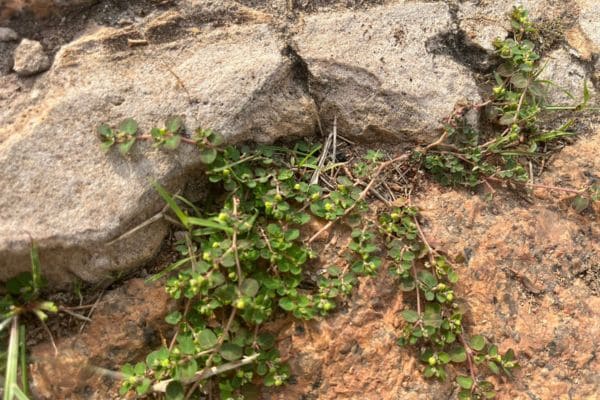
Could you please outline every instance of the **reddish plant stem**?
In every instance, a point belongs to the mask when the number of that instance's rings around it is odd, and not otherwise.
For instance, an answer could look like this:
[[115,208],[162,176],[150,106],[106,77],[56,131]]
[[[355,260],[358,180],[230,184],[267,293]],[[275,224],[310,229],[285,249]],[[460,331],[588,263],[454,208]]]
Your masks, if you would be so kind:
[[[472,352],[470,348],[467,344],[463,334],[461,333],[459,336],[461,342],[465,350],[467,358],[467,363],[471,378],[473,380],[473,384],[471,388],[471,393],[473,393],[477,385],[476,377],[475,372],[475,368],[472,357]],[[462,330],[462,325],[461,328]]]
[[[186,138],[188,137],[181,136],[181,141],[185,143],[192,144],[197,144],[197,141],[191,138]],[[145,134],[140,135],[136,136],[136,140],[151,140],[153,139],[151,135]]]

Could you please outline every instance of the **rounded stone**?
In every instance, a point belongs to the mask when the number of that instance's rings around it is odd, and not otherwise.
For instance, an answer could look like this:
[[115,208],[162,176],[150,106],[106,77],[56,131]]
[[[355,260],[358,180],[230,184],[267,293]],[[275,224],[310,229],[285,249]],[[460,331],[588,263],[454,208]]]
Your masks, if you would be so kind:
[[18,40],[18,34],[13,30],[9,28],[5,27],[0,27],[0,42],[7,42],[14,41]]
[[14,71],[20,76],[29,76],[48,70],[51,64],[49,58],[46,54],[41,44],[37,41],[27,39],[23,39],[15,51],[14,56]]

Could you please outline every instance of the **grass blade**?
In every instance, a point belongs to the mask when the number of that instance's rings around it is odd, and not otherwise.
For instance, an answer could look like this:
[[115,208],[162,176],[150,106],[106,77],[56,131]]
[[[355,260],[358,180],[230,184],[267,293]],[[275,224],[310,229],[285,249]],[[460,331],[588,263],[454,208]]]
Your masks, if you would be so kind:
[[177,262],[173,263],[161,271],[147,279],[145,281],[150,283],[158,280],[167,274],[174,270],[191,261],[191,257],[187,257],[177,261]]
[[185,212],[179,207],[173,197],[155,180],[152,184],[159,194],[168,205],[171,209],[176,215],[183,225],[189,230],[189,218]]
[[21,385],[23,393],[27,398],[29,389],[28,381],[27,368],[26,343],[25,330],[25,325],[21,324],[19,327],[19,353],[20,363],[21,381]]
[[194,217],[188,217],[188,221],[190,225],[200,226],[220,230],[228,233],[233,234],[233,229],[225,225],[221,224],[209,219],[198,218]]
[[13,397],[15,397],[19,400],[29,400],[29,398],[23,392],[16,384],[14,384],[12,390]]
[[17,378],[17,373],[19,357],[19,339],[18,318],[16,315],[12,320],[12,322],[9,339],[4,387],[5,388],[4,393],[3,400],[12,400],[14,388],[16,386]]
[[200,215],[200,211],[199,210],[193,203],[182,196],[178,195],[175,195],[173,199],[178,200],[182,202],[193,210],[196,215]]
[[0,331],[4,330],[4,328],[6,328],[11,321],[12,320],[12,316],[7,317],[7,318],[0,322]]
[[531,138],[536,142],[549,142],[556,139],[563,137],[573,136],[577,134],[578,133],[573,132],[553,131]]

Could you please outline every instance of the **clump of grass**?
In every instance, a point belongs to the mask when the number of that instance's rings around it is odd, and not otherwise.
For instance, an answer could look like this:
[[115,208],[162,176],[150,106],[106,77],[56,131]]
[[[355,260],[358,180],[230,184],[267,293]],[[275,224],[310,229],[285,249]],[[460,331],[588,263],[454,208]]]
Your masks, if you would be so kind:
[[49,331],[45,323],[49,313],[58,313],[58,308],[53,302],[41,300],[40,296],[44,283],[42,277],[39,257],[37,249],[33,246],[31,252],[31,272],[24,272],[8,280],[5,287],[6,294],[0,300],[0,334],[8,327],[8,342],[7,351],[1,353],[4,376],[4,385],[3,400],[26,399],[29,393],[26,352],[25,327],[21,320],[25,314],[34,314],[47,332]]

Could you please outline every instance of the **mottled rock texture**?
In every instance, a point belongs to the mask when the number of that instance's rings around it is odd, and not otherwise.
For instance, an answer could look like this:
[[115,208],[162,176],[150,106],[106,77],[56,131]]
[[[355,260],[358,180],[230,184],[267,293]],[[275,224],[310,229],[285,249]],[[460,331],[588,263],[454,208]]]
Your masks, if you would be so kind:
[[382,134],[398,140],[433,140],[439,133],[440,122],[449,115],[458,103],[479,102],[477,87],[470,70],[447,55],[435,52],[440,37],[451,29],[451,20],[448,6],[442,3],[410,3],[376,7],[362,11],[330,12],[318,13],[305,18],[298,34],[293,37],[299,56],[305,61],[310,77],[310,90],[317,100],[323,120],[330,121],[336,116],[341,130],[348,134],[366,139],[379,139]]
[[116,381],[110,377],[97,373],[94,368],[118,369],[124,363],[144,357],[146,348],[160,345],[161,336],[168,327],[163,318],[172,306],[170,299],[160,284],[146,284],[142,279],[135,279],[127,282],[117,289],[110,291],[99,298],[92,322],[82,328],[79,334],[59,340],[56,344],[61,357],[56,357],[54,350],[49,342],[32,347],[31,365],[32,389],[37,399],[74,399],[105,400],[109,398],[119,398],[115,395]]

